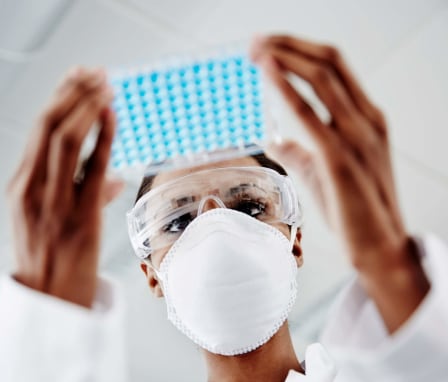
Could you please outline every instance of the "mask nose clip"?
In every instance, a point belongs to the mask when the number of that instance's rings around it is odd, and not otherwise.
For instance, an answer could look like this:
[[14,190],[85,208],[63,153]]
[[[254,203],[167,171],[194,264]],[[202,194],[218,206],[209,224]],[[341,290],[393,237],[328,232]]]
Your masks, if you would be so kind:
[[204,212],[204,208],[207,202],[211,200],[220,208],[226,208],[226,207],[222,200],[218,197],[214,195],[207,195],[202,198],[199,204],[198,209],[197,215],[199,216],[200,215]]

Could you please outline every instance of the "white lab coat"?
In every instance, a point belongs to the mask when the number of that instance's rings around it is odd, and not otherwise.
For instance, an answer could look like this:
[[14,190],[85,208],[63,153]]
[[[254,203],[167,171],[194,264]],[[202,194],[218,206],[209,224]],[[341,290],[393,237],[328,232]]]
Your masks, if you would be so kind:
[[[344,290],[335,305],[321,339],[321,344],[310,345],[306,352],[306,376],[291,370],[285,382],[380,382],[440,382],[448,380],[448,249],[434,236],[426,236],[420,243],[420,249],[431,284],[430,292],[409,320],[394,335],[389,336],[376,309],[356,280]],[[3,277],[0,281],[0,381],[47,381],[70,382],[90,381],[101,382],[118,382],[127,381],[122,322],[123,300],[118,289],[108,280],[101,280],[93,310],[88,310],[78,306],[31,290],[16,282],[10,277]]]

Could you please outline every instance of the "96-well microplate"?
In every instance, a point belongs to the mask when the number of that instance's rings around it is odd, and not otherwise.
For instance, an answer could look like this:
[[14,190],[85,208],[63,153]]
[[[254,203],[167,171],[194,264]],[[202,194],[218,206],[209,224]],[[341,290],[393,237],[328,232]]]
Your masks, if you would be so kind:
[[113,106],[117,116],[117,132],[113,143],[111,163],[113,169],[121,171],[131,167],[144,167],[155,172],[164,167],[182,166],[243,155],[261,150],[257,146],[264,141],[266,136],[263,106],[263,90],[259,69],[253,65],[245,54],[229,54],[199,59],[155,66],[121,73],[112,77],[111,81],[115,94]]

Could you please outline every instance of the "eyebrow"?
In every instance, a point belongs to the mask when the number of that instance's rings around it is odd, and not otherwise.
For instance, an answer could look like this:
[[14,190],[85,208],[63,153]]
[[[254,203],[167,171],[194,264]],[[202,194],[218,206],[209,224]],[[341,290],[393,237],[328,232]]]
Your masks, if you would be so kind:
[[228,193],[227,191],[226,196],[229,195],[233,195],[238,192],[239,192],[239,188],[255,187],[263,191],[264,191],[264,189],[260,187],[255,183],[240,183],[239,185],[229,188]]
[[[171,208],[179,208],[189,203],[197,201],[197,195],[184,195],[178,198],[174,198],[170,199]],[[239,192],[240,188],[255,187],[263,191],[266,191],[256,183],[243,182],[239,184],[231,187],[226,190],[225,196],[231,196]],[[158,216],[163,208],[158,208],[160,209],[155,210],[154,214],[152,217],[154,220]],[[214,189],[208,194],[218,195],[218,189]]]
[[196,201],[196,197],[195,195],[191,195],[189,196],[183,196],[179,198],[173,199],[171,199],[171,203],[172,207],[182,207],[182,206],[192,202]]
[[[179,208],[191,202],[197,201],[196,200],[196,196],[192,195],[190,196],[183,196],[179,198],[174,198],[170,199],[169,204],[173,209],[175,208]],[[155,209],[153,209],[153,214],[149,217],[152,219],[156,220],[158,216],[160,216],[166,207],[167,203],[163,203],[162,207]]]

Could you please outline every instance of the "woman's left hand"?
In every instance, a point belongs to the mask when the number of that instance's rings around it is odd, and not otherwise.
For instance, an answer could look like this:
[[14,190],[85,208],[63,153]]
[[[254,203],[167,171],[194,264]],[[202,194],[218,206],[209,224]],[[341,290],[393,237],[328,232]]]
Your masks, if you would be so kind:
[[[317,147],[316,153],[308,151],[297,142],[287,141],[273,147],[274,156],[282,163],[299,173],[311,189],[331,226],[344,241],[351,261],[358,272],[364,288],[375,302],[390,332],[397,330],[417,307],[429,289],[429,284],[421,267],[415,245],[406,230],[400,212],[393,176],[386,123],[382,113],[369,99],[361,88],[338,51],[330,46],[316,44],[288,36],[272,36],[256,40],[253,46],[253,59],[264,71],[302,122]],[[312,108],[290,83],[285,75],[289,73],[299,76],[310,84],[331,115],[331,122],[325,123],[319,119]]]

